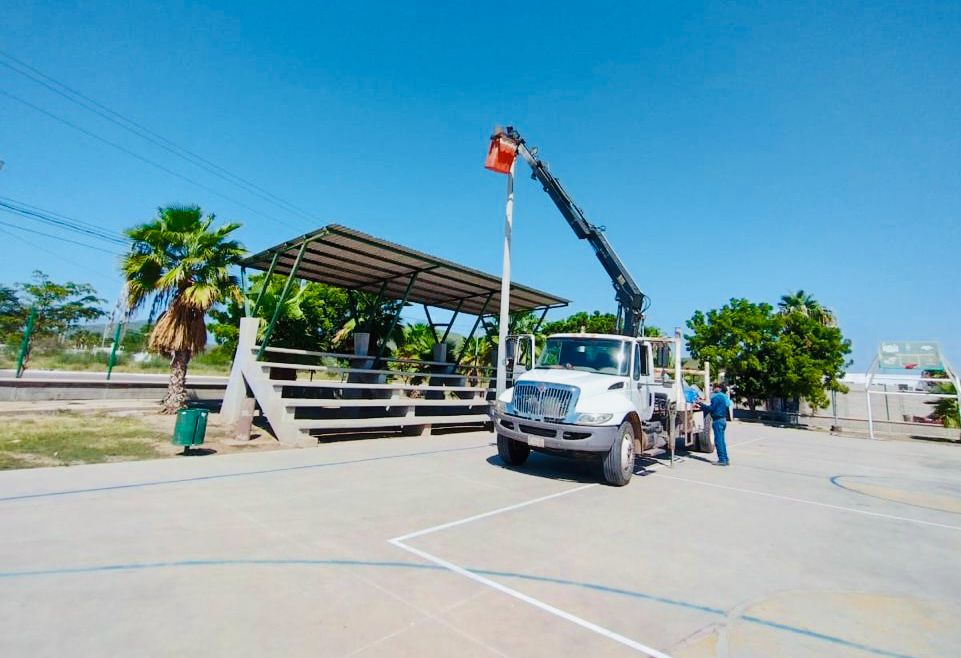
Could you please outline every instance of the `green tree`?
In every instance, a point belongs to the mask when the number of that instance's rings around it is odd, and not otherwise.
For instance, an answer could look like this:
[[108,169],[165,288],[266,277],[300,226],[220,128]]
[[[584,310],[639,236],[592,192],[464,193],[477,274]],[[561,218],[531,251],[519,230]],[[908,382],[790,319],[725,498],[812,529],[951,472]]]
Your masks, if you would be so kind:
[[814,408],[826,408],[829,403],[826,391],[847,392],[847,388],[841,382],[851,349],[850,341],[843,338],[839,328],[826,325],[813,317],[797,312],[777,317],[779,331],[778,338],[772,358],[768,364],[769,395],[796,400],[803,398]]
[[26,310],[23,306],[14,288],[0,284],[0,341],[8,343],[15,342],[21,331],[26,317]]
[[241,225],[233,222],[214,228],[214,215],[204,216],[199,206],[169,206],[159,209],[155,219],[130,229],[126,232],[132,243],[130,252],[122,259],[122,269],[127,281],[129,307],[134,310],[142,306],[149,298],[154,297],[154,309],[164,309],[150,335],[149,350],[171,356],[171,372],[167,394],[163,400],[162,413],[176,413],[186,402],[186,375],[192,355],[204,350],[207,339],[205,315],[216,304],[240,295],[236,278],[230,274],[230,268],[238,263],[245,253],[242,244],[228,237]]
[[69,336],[69,340],[76,349],[86,350],[96,346],[101,342],[101,335],[87,329],[80,328],[71,332]]
[[[323,351],[332,351],[336,348],[335,334],[349,320],[350,312],[346,291],[321,283],[301,282],[293,287],[282,307],[271,337],[271,344],[296,349]],[[243,300],[239,298],[227,299],[223,308],[211,311],[210,315],[214,322],[208,327],[222,349],[229,352],[235,351],[239,334],[239,323],[245,312]],[[286,280],[283,276],[275,275],[267,282],[265,273],[251,276],[247,302],[252,305],[260,298],[260,306],[257,312],[260,317],[271,318],[276,310]],[[260,336],[266,329],[267,323],[261,323]]]
[[127,353],[134,354],[146,351],[152,329],[152,325],[145,323],[138,327],[128,327],[123,335],[121,343],[123,348]]
[[[561,333],[578,333],[583,330],[587,333],[612,334],[616,332],[616,316],[611,313],[604,313],[596,310],[589,314],[583,311],[571,315],[563,319],[544,323],[542,332],[546,335]],[[645,326],[645,336],[659,336],[663,335],[658,327],[652,326]]]
[[35,307],[37,312],[37,319],[34,326],[34,335],[40,337],[63,336],[83,322],[88,322],[103,316],[102,306],[106,300],[99,298],[95,289],[89,284],[72,282],[58,283],[51,280],[49,276],[40,271],[34,271],[32,282],[17,284],[24,296],[23,303],[24,308]]
[[692,333],[685,336],[690,354],[700,362],[709,361],[713,370],[724,370],[729,380],[736,385],[737,394],[746,399],[752,410],[756,408],[757,402],[767,397],[771,389],[767,371],[779,334],[779,326],[772,307],[765,303],[756,304],[744,299],[732,299],[720,309],[711,310],[706,313],[697,310],[687,324]]
[[[958,428],[961,424],[961,418],[959,418],[958,400],[955,396],[954,398],[939,398],[925,403],[933,407],[932,411],[929,417],[934,420],[939,421],[947,428]],[[931,387],[930,392],[935,394],[952,395],[957,395],[957,391],[953,383],[945,381],[936,383]]]
[[820,324],[833,327],[837,326],[837,321],[833,312],[819,302],[811,295],[802,290],[781,296],[778,306],[781,313],[786,315],[797,314],[808,316]]
[[[396,351],[396,356],[401,358],[423,360],[432,360],[434,346],[436,342],[434,331],[429,325],[422,323],[417,323],[403,327],[403,339]],[[449,340],[448,342],[448,354],[452,351]]]
[[803,312],[775,313],[771,304],[753,303],[745,299],[732,299],[724,307],[704,313],[698,310],[686,324],[692,333],[685,336],[691,355],[699,361],[709,361],[715,370],[724,370],[739,397],[745,398],[752,410],[756,408],[758,401],[773,397],[796,399],[804,398],[815,408],[826,407],[829,402],[825,390],[847,391],[841,383],[851,346],[838,328],[825,325]]
[[333,341],[334,345],[344,345],[355,332],[370,333],[369,347],[372,352],[376,352],[383,340],[395,348],[403,343],[403,327],[399,321],[391,328],[391,324],[396,314],[402,307],[400,300],[385,300],[373,293],[351,291],[347,298],[351,311],[351,318],[344,323],[334,336]]
[[582,329],[588,333],[614,333],[616,323],[616,315],[609,313],[602,313],[596,310],[589,314],[583,311],[571,315],[566,318],[545,323],[543,328],[544,334],[569,333],[579,333]]

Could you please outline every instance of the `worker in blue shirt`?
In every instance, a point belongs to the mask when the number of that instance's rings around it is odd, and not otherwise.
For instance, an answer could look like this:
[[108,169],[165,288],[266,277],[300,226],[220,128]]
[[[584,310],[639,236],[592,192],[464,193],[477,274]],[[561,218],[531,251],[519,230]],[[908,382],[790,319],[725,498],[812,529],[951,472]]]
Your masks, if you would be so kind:
[[726,386],[716,382],[713,387],[713,392],[710,403],[703,401],[698,402],[699,407],[706,414],[710,414],[718,460],[715,465],[722,466],[729,466],[729,461],[726,446],[725,435],[728,411],[730,405],[730,401],[726,393]]

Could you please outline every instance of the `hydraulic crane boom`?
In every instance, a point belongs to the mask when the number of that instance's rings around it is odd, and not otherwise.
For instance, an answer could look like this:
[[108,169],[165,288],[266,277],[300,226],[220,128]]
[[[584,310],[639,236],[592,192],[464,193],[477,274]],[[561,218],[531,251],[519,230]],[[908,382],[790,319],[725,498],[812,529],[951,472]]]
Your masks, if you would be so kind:
[[623,335],[638,336],[643,326],[644,313],[648,305],[648,300],[622,262],[605,236],[603,230],[592,224],[550,171],[547,165],[537,157],[536,149],[528,149],[523,139],[513,127],[508,128],[494,135],[494,139],[506,138],[515,144],[519,153],[531,168],[533,177],[539,181],[579,239],[587,240],[591,245],[598,259],[611,279],[618,304],[617,331]]

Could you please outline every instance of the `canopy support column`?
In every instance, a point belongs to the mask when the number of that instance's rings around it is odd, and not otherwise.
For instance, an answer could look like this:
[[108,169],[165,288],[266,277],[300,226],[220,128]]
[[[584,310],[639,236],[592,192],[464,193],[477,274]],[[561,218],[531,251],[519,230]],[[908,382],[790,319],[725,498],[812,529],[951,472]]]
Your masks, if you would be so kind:
[[431,330],[435,345],[442,343],[438,336],[436,326],[431,317],[427,304],[422,304],[425,313],[428,324]]
[[460,363],[466,353],[467,348],[469,341],[473,338],[476,331],[482,320],[484,314],[495,292],[491,291],[487,296],[481,309],[477,316],[474,324],[469,334],[465,339],[460,352],[457,357],[456,362]]
[[244,310],[244,317],[250,317],[251,313],[251,307],[247,287],[246,267],[241,265],[240,272],[240,278],[241,294],[243,298]]
[[256,315],[268,287],[279,257],[281,252],[276,250],[273,257],[270,265],[265,275],[264,282],[260,292],[251,311],[251,315]]
[[381,360],[386,350],[388,341],[391,334],[397,325],[402,311],[407,302],[411,289],[417,278],[419,272],[414,272],[407,283],[404,294],[388,328],[381,340],[381,344],[378,351],[375,361],[375,365]]
[[540,317],[531,332],[536,335],[540,329],[545,319],[548,312],[552,307],[548,306],[543,309]]
[[454,323],[458,316],[463,304],[463,299],[458,304],[447,326],[447,328],[440,342],[445,344],[451,332]]
[[[261,359],[267,346],[273,330],[280,315],[283,306],[289,293],[291,285],[296,275],[304,256],[309,240],[305,238],[283,288],[271,320],[264,334],[259,351],[258,350],[257,360]],[[265,289],[268,282],[269,281],[265,281]],[[276,263],[276,254],[274,260]]]

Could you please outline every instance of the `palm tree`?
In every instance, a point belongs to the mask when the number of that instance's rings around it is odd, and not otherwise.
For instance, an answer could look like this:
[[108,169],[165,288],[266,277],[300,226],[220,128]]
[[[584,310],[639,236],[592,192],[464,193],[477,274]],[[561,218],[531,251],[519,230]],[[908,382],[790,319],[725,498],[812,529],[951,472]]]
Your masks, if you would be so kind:
[[791,293],[782,296],[778,304],[781,314],[799,313],[808,317],[825,326],[836,326],[837,322],[833,311],[824,306],[811,295],[802,290]]
[[[377,350],[382,341],[393,344],[395,348],[403,343],[404,338],[403,327],[401,323],[397,322],[391,331],[391,324],[400,306],[400,300],[385,300],[379,296],[372,293],[354,291],[353,296],[354,317],[346,321],[330,340],[335,345],[341,345],[357,331],[370,334],[369,348],[372,352]],[[391,335],[385,336],[389,330]]]
[[416,323],[402,328],[403,338],[401,344],[397,346],[396,356],[400,358],[420,360],[432,360],[433,348],[436,341],[434,331],[429,325],[422,323]]
[[237,279],[230,274],[230,268],[239,262],[245,252],[241,244],[227,237],[241,225],[230,223],[212,229],[214,215],[204,216],[199,206],[170,206],[159,209],[155,220],[127,230],[126,234],[132,240],[131,251],[123,257],[121,267],[127,282],[128,303],[132,312],[153,296],[152,317],[157,310],[162,313],[150,333],[148,349],[171,357],[171,373],[168,389],[162,405],[162,413],[176,413],[185,403],[187,398],[185,382],[188,366],[193,355],[204,350],[207,340],[205,314],[215,304],[240,295]]
[[[934,407],[929,417],[934,420],[939,421],[947,428],[955,428],[961,426],[959,422],[959,411],[957,397],[953,398],[943,398],[933,401],[927,401],[926,404]],[[957,391],[952,383],[948,382],[935,384],[931,389],[931,393],[946,395],[956,395]]]

